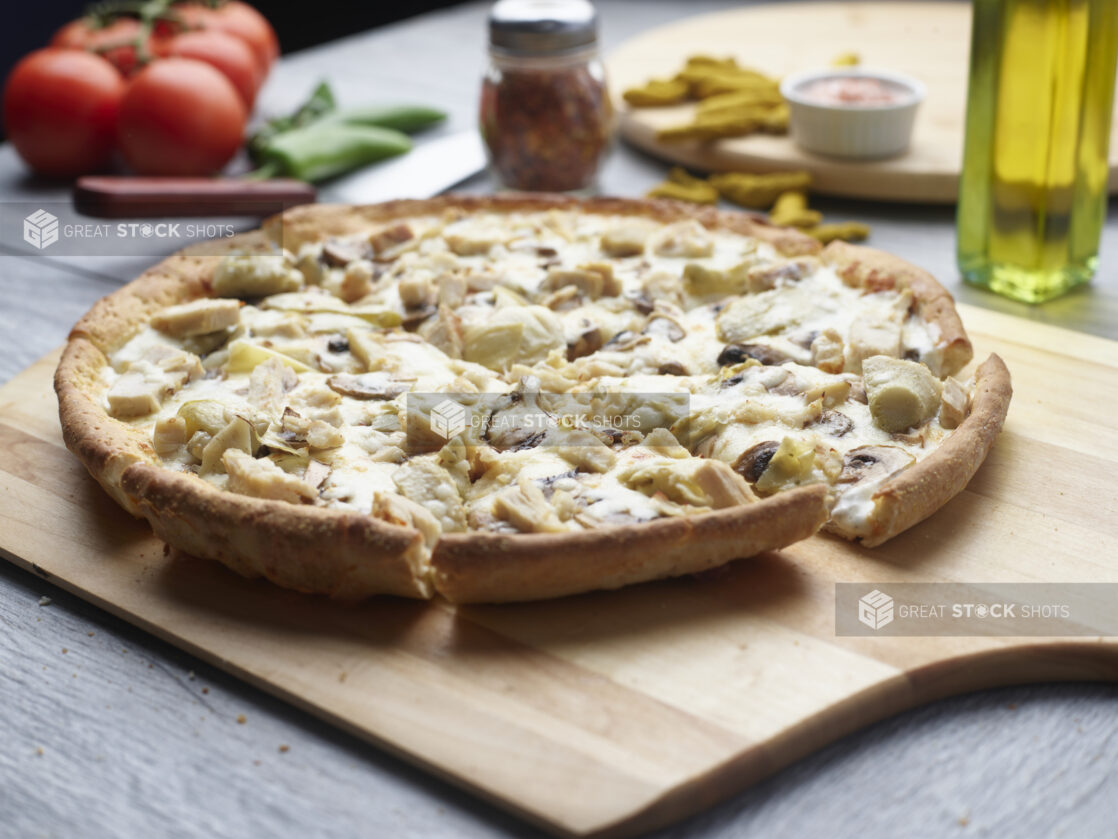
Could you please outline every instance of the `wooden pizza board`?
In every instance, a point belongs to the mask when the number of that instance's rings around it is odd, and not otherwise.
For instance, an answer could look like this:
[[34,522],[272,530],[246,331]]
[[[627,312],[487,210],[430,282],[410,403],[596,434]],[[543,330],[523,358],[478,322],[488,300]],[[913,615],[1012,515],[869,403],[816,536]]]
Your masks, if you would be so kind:
[[535,604],[464,608],[386,598],[348,607],[237,577],[217,564],[166,554],[148,528],[116,508],[62,444],[50,379],[58,355],[47,356],[0,390],[0,546],[11,560],[159,637],[559,834],[627,835],[695,812],[862,725],[935,698],[979,688],[1037,680],[1118,678],[1118,638],[835,637],[835,582],[962,581],[1118,582],[1118,343],[961,306],[980,356],[1000,352],[1013,372],[1016,393],[1004,432],[969,487],[932,518],[874,551],[823,535],[704,575]]
[[[813,174],[813,190],[823,194],[893,201],[954,203],[962,158],[969,53],[971,4],[954,2],[776,2],[696,17],[652,29],[622,44],[608,56],[609,81],[619,107],[621,135],[630,143],[659,158],[703,171],[741,170],[760,171],[807,169]],[[865,66],[904,72],[925,82],[929,93],[918,114],[911,149],[900,157],[878,162],[854,162],[824,157],[801,150],[788,136],[757,135],[708,143],[662,143],[655,138],[658,129],[688,121],[694,106],[630,109],[620,98],[621,92],[655,77],[671,77],[689,55],[732,56],[745,65],[779,77],[798,71],[827,68],[838,53],[858,52]],[[1118,132],[1111,135],[1109,191],[1118,193]]]

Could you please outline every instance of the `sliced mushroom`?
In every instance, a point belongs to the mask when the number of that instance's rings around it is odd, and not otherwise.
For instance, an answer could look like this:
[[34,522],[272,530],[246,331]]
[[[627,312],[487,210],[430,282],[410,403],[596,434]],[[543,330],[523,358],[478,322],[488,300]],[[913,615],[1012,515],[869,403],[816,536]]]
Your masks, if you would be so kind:
[[578,358],[592,354],[602,347],[602,335],[599,327],[590,325],[586,322],[587,326],[574,341],[567,344],[567,361],[572,361]]
[[854,426],[854,422],[847,416],[840,411],[825,411],[817,422],[817,426],[824,432],[835,437],[841,437],[853,430]]
[[391,400],[408,391],[408,384],[396,381],[382,371],[357,375],[339,374],[327,378],[327,384],[329,388],[340,395],[362,400]]
[[651,313],[654,309],[654,303],[646,291],[642,290],[630,293],[626,296],[637,312],[646,315]]
[[689,375],[688,370],[682,364],[677,361],[669,361],[659,365],[657,370],[658,374],[662,375],[685,376]]
[[649,336],[636,334],[630,330],[622,330],[614,335],[605,343],[604,347],[612,350],[625,351],[629,350],[641,344],[648,343],[651,339]]
[[730,366],[742,363],[749,359],[753,359],[764,365],[778,365],[790,360],[787,355],[776,349],[760,344],[750,344],[732,343],[726,345],[717,357],[717,362],[720,367]]
[[846,453],[843,460],[843,469],[836,481],[849,484],[889,477],[915,462],[915,457],[899,447],[891,446],[863,446],[851,450]]
[[401,325],[407,330],[413,330],[423,323],[437,312],[437,307],[431,303],[408,311],[402,317]]
[[662,316],[658,316],[651,319],[641,334],[650,335],[661,335],[667,338],[670,342],[675,343],[683,339],[686,335],[685,330],[674,319]]
[[779,447],[779,443],[775,441],[766,441],[753,446],[740,455],[733,465],[733,469],[750,483],[756,483],[764,472]]

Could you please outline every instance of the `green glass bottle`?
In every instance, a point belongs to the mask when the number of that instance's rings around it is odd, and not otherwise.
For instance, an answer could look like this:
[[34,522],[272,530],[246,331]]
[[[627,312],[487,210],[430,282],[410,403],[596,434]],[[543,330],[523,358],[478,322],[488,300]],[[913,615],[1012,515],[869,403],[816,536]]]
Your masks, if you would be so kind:
[[957,214],[958,264],[964,279],[1015,299],[1034,303],[1052,299],[1089,280],[1095,271],[1100,237],[1106,211],[1109,146],[1118,44],[1118,2],[1114,0],[974,0],[965,147]]

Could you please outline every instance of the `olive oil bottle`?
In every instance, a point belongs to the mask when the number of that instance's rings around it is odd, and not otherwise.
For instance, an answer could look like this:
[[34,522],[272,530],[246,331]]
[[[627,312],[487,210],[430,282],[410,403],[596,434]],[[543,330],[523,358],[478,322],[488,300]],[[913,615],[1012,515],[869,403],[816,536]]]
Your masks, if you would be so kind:
[[1096,268],[1099,240],[1106,211],[1109,143],[1118,45],[1118,0],[974,0],[965,150],[957,213],[958,261],[963,278],[1015,299],[1034,303],[1051,299],[1090,279]]

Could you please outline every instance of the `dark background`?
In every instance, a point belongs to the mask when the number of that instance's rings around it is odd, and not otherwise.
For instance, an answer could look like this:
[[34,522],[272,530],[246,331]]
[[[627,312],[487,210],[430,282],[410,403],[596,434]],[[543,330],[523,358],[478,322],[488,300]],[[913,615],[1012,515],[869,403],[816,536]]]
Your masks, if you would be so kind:
[[[375,0],[247,0],[268,18],[277,32],[283,52],[291,52],[435,9],[456,4],[462,0],[412,0],[403,3],[379,2]],[[16,4],[9,1],[4,3],[6,19],[0,26],[0,73],[5,80],[13,65],[26,53],[46,45],[53,33],[68,21],[81,16],[87,4],[86,0],[38,0]]]

